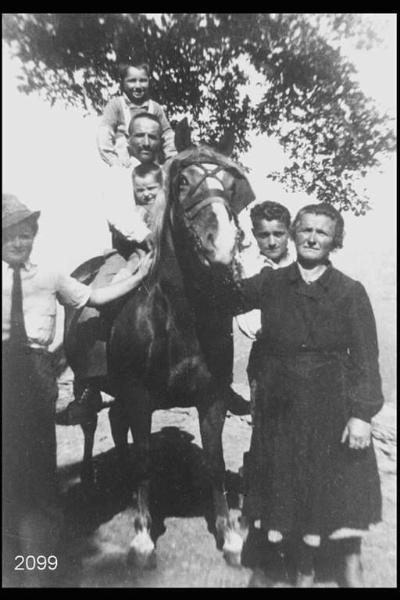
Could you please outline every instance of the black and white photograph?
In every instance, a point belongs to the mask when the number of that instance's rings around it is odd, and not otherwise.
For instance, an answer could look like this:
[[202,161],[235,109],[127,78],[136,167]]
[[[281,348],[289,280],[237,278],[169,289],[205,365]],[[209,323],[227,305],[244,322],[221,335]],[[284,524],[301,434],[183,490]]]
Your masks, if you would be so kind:
[[397,588],[396,223],[397,13],[170,13],[2,13],[2,126],[2,588]]

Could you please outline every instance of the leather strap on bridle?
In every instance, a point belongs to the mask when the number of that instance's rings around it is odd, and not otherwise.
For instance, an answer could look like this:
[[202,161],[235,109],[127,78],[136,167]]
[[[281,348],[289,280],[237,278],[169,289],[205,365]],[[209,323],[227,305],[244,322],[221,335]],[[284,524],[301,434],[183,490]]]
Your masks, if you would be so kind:
[[190,199],[190,203],[184,207],[184,212],[186,217],[191,220],[195,217],[202,208],[211,203],[211,199],[215,202],[220,202],[227,208],[228,212],[232,212],[231,211],[228,200],[227,194],[223,191],[219,189],[208,189],[203,192],[194,198],[192,196]]
[[[203,170],[204,174],[196,184],[189,189],[182,203],[185,216],[191,221],[201,209],[209,204],[211,198],[224,204],[229,212],[231,213],[231,208],[229,202],[230,198],[228,193],[225,189],[222,180],[216,176],[219,172],[225,170],[223,166],[217,165],[213,170],[209,171],[200,163],[194,162],[185,166],[185,168],[192,165],[192,164]],[[218,188],[209,188],[197,195],[195,195],[196,192],[204,182],[205,180],[211,178],[215,179],[224,189],[222,190]],[[180,173],[176,176],[179,177]]]

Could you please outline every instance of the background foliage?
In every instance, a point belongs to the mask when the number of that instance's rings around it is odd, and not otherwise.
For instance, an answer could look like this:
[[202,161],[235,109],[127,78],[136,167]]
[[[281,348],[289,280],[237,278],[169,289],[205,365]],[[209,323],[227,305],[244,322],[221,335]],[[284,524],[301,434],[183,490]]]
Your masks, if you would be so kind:
[[[248,137],[250,130],[277,137],[290,161],[282,172],[267,175],[283,182],[292,191],[304,191],[315,194],[318,200],[332,202],[337,208],[365,215],[369,200],[359,193],[357,183],[370,169],[379,165],[383,156],[396,148],[392,125],[388,116],[379,112],[371,99],[367,98],[357,84],[355,68],[340,52],[342,41],[353,37],[355,45],[366,49],[381,42],[368,21],[361,14],[232,13],[145,14],[114,13],[30,13],[3,15],[3,39],[13,54],[23,62],[19,89],[27,93],[38,91],[50,102],[62,101],[80,106],[87,112],[101,112],[110,94],[118,91],[117,64],[135,58],[144,58],[149,62],[152,75],[152,97],[164,105],[173,123],[187,112],[191,114],[203,140],[211,144],[221,137],[223,131],[234,124],[236,157],[249,147]],[[246,86],[256,73],[264,92],[261,99],[253,100],[246,92]]]

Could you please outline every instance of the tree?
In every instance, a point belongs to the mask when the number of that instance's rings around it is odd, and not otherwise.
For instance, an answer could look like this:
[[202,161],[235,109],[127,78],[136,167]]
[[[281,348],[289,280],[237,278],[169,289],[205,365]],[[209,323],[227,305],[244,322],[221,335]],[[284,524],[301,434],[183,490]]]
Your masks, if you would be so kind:
[[[285,183],[289,189],[314,193],[318,200],[333,203],[341,210],[351,209],[357,214],[365,214],[369,201],[356,192],[356,181],[379,164],[384,154],[394,150],[395,141],[388,115],[381,114],[360,89],[355,78],[355,67],[340,53],[340,42],[354,36],[358,45],[368,47],[380,41],[364,17],[354,14],[318,14],[216,13],[175,14],[81,13],[3,14],[3,37],[14,55],[22,61],[21,90],[27,93],[38,91],[51,102],[62,100],[68,103],[81,105],[86,111],[101,111],[112,90],[117,91],[117,64],[144,56],[150,64],[153,96],[165,106],[169,115],[176,119],[188,112],[198,124],[203,141],[212,144],[233,123],[236,136],[235,156],[249,148],[248,133],[252,130],[278,138],[291,162],[282,172],[267,175]],[[251,68],[262,78],[265,91],[260,102],[253,101],[245,90]]]

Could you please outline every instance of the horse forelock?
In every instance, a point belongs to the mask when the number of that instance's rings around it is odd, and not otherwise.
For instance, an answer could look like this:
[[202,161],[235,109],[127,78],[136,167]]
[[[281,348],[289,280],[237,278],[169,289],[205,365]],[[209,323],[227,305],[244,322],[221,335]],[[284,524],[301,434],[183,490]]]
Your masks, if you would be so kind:
[[[231,159],[208,146],[203,145],[198,147],[192,147],[178,154],[171,162],[168,169],[167,184],[168,193],[177,200],[179,196],[179,192],[180,178],[187,167],[198,166],[204,167],[208,164],[212,170],[218,169],[219,173],[217,176],[219,183],[207,182],[205,186],[221,188],[221,182],[222,182],[230,208],[237,214],[256,198],[251,188],[245,172],[241,165],[235,162]],[[199,191],[205,190],[203,185]],[[193,194],[193,189],[188,191]]]
[[[219,201],[224,204],[227,210],[234,218],[238,231],[238,238],[242,236],[236,213],[254,199],[254,195],[241,167],[225,156],[207,146],[191,147],[177,155],[165,169],[164,192],[164,202],[158,211],[154,222],[153,233],[154,252],[155,256],[152,269],[153,281],[157,281],[160,275],[160,267],[163,262],[163,255],[175,252],[173,237],[183,237],[189,251],[193,251],[201,260],[204,253],[200,239],[193,227],[194,220],[199,212],[211,202]],[[180,195],[180,177],[190,174],[191,181],[186,195]]]

